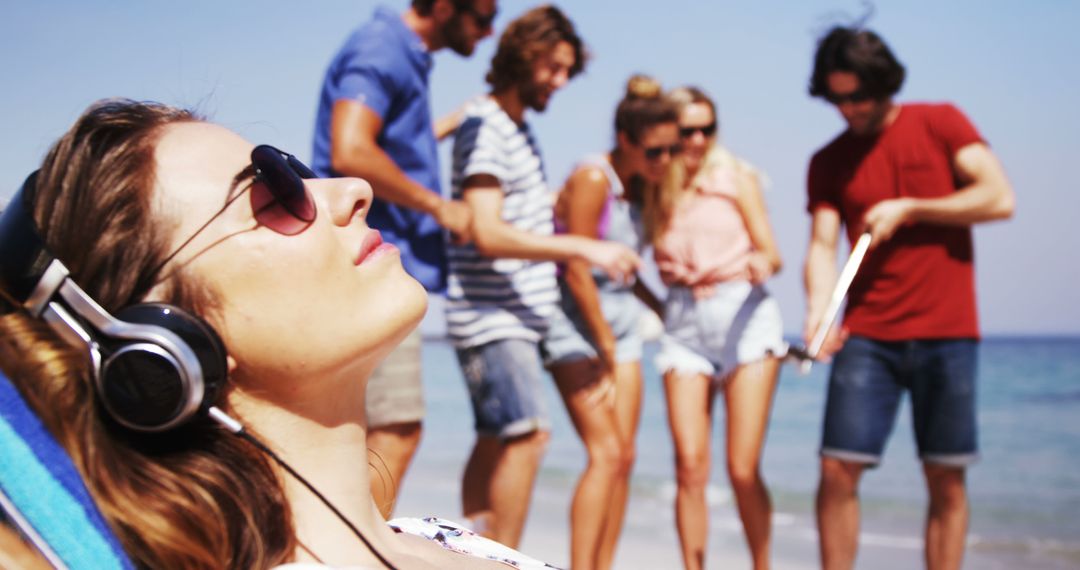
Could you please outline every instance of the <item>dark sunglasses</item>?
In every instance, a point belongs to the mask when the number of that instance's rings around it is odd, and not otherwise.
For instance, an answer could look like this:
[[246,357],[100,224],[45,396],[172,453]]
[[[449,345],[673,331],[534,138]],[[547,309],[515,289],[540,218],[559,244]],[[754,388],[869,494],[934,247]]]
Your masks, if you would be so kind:
[[871,94],[861,89],[850,93],[841,95],[832,93],[826,93],[824,97],[826,101],[833,105],[840,105],[846,103],[861,103],[869,100],[873,98]]
[[302,180],[319,178],[313,171],[294,156],[267,145],[259,145],[251,151],[251,165],[237,176],[238,181],[250,175],[254,179],[247,187],[229,198],[224,205],[168,256],[154,271],[159,271],[216,219],[235,201],[249,189],[253,216],[256,222],[279,234],[294,235],[304,230],[316,219],[316,205]]
[[682,152],[682,144],[674,144],[669,146],[665,146],[647,147],[643,149],[644,155],[647,160],[654,161],[659,159],[662,155],[666,154],[670,157],[674,157]]
[[695,133],[699,132],[706,138],[713,136],[716,132],[717,128],[717,122],[714,121],[706,125],[696,126],[679,127],[679,131],[680,137],[684,139],[691,138]]
[[471,6],[459,8],[459,13],[466,13],[470,14],[478,28],[482,30],[487,30],[491,28],[497,15],[497,10],[489,14],[484,14],[476,10],[475,6]]

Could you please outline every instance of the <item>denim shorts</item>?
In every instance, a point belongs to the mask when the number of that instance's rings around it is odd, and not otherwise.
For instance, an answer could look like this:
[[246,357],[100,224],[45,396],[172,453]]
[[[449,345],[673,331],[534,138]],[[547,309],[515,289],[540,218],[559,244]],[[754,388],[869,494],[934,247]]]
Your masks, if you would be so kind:
[[821,454],[847,461],[877,465],[894,424],[903,392],[910,391],[916,444],[920,458],[925,463],[962,467],[977,461],[976,391],[977,341],[973,339],[882,341],[852,335],[837,354],[831,369],[825,413]]
[[539,429],[550,429],[550,422],[544,401],[543,383],[544,375],[537,342],[521,339],[503,339],[472,347],[456,349],[457,354],[470,396],[474,415],[474,428],[479,435],[508,439],[530,433]]
[[[565,282],[560,284],[562,299],[562,310],[552,318],[549,329],[542,342],[545,363],[549,365],[597,358],[598,351],[583,317]],[[638,329],[642,306],[632,292],[627,291],[613,292],[600,289],[599,294],[602,314],[609,324],[616,339],[616,361],[621,363],[638,361],[642,358],[643,340]]]
[[762,288],[742,280],[716,284],[714,295],[697,300],[689,288],[671,287],[665,305],[665,330],[655,365],[661,373],[672,371],[703,374],[717,380],[725,380],[738,366],[760,360],[770,355],[781,355],[785,349],[779,304]]

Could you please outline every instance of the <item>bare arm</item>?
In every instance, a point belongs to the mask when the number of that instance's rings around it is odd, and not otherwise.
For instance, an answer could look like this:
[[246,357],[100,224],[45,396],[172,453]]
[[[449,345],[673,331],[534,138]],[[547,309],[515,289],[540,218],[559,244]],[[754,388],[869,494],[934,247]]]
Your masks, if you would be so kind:
[[[606,203],[609,185],[605,175],[596,168],[587,167],[579,169],[572,174],[560,196],[560,202],[569,234],[593,238],[599,238],[599,221]],[[616,359],[615,353],[616,339],[609,323],[602,312],[598,290],[589,266],[584,260],[569,260],[566,265],[564,278],[594,341],[599,348],[601,362],[610,370],[614,370]]]
[[866,213],[863,221],[873,234],[873,243],[880,243],[892,236],[899,227],[906,223],[921,222],[943,225],[965,226],[1012,217],[1015,205],[1015,197],[1011,186],[998,159],[984,143],[972,143],[960,149],[953,158],[953,170],[962,187],[950,195],[937,198],[899,198],[878,203]]
[[640,264],[640,259],[632,250],[620,244],[600,241],[576,235],[540,235],[520,230],[505,222],[501,217],[503,194],[499,180],[491,175],[482,174],[468,177],[464,182],[464,200],[471,207],[473,214],[473,236],[477,250],[486,257],[558,261],[580,259],[600,267],[614,277],[621,278],[633,273]]
[[808,344],[813,337],[827,307],[831,293],[837,282],[837,248],[841,225],[839,213],[830,207],[819,207],[812,213],[811,233],[804,270],[804,284],[806,292],[806,315],[803,336]]
[[464,108],[459,108],[435,120],[434,127],[435,139],[441,142],[446,138],[454,134],[461,123],[464,115]]
[[378,134],[382,127],[382,121],[378,114],[359,102],[345,99],[335,102],[332,113],[331,126],[331,168],[344,175],[363,178],[371,184],[377,198],[432,215],[440,225],[448,229],[461,239],[467,238],[470,225],[470,212],[463,203],[445,199],[409,178],[376,142]]
[[746,171],[739,174],[736,201],[755,250],[752,255],[750,264],[751,278],[752,282],[759,284],[781,270],[782,262],[768,218],[766,207],[758,176],[752,172]]

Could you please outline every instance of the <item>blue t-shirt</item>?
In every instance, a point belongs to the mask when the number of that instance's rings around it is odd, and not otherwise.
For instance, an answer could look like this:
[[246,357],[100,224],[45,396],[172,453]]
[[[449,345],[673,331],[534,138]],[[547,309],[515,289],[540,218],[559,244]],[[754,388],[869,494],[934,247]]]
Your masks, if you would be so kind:
[[[441,195],[436,141],[434,134],[428,95],[432,57],[419,37],[405,25],[399,14],[386,7],[378,7],[371,20],[358,27],[348,38],[327,69],[321,92],[315,128],[312,167],[317,174],[326,177],[340,176],[331,169],[331,120],[333,104],[338,100],[349,99],[358,101],[382,117],[382,127],[376,142],[412,180]],[[430,215],[381,200],[374,200],[367,218],[368,224],[382,233],[383,239],[399,248],[404,268],[430,291],[443,291],[446,279],[446,259],[443,230]]]

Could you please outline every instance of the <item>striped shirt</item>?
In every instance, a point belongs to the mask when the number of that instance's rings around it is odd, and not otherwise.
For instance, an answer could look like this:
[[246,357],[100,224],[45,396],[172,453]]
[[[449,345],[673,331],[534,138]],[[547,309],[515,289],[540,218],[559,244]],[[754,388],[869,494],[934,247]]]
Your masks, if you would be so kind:
[[[481,256],[473,244],[460,245],[450,244],[448,248],[449,269],[446,310],[447,329],[454,346],[466,348],[506,339],[540,340],[559,301],[555,264],[551,262],[504,258],[498,259]],[[501,218],[518,230],[543,235],[553,234],[553,196],[547,184],[539,149],[528,125],[515,123],[493,99],[486,97],[472,102],[467,106],[463,121],[457,132],[453,148],[452,193],[454,198],[463,199],[462,185],[469,176],[484,174],[493,176],[500,181],[503,197]]]

